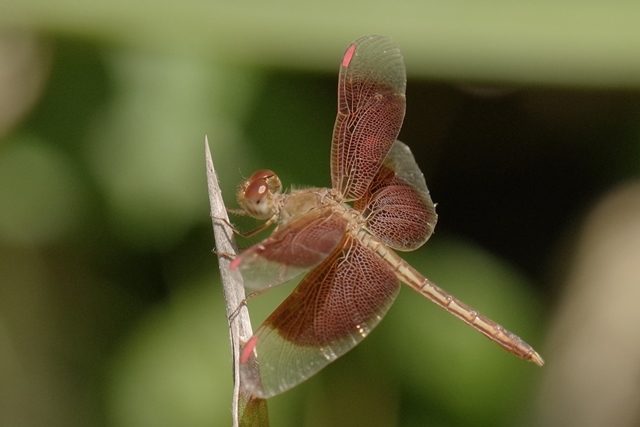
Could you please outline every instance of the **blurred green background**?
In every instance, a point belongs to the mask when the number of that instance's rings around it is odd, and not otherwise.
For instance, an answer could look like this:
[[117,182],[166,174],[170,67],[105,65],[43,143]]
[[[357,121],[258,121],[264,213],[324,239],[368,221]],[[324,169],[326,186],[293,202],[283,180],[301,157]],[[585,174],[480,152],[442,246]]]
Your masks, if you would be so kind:
[[[439,285],[530,342],[548,362],[543,369],[517,359],[415,293],[405,288],[384,321],[361,345],[303,385],[268,402],[273,426],[425,426],[602,425],[637,425],[640,376],[639,319],[633,304],[640,297],[638,177],[640,170],[640,4],[632,2],[453,2],[419,1],[228,2],[216,1],[150,2],[139,0],[102,2],[5,0],[0,5],[0,426],[222,426],[231,425],[231,364],[226,318],[213,244],[204,169],[204,138],[207,134],[227,204],[233,207],[237,182],[260,167],[276,170],[285,185],[329,186],[329,150],[336,105],[338,63],[350,42],[366,34],[385,34],[397,40],[408,69],[407,114],[400,138],[411,147],[424,173],[440,216],[435,236],[406,259]],[[255,328],[292,288],[287,285],[249,302]],[[240,228],[250,229],[256,222],[238,220]]]

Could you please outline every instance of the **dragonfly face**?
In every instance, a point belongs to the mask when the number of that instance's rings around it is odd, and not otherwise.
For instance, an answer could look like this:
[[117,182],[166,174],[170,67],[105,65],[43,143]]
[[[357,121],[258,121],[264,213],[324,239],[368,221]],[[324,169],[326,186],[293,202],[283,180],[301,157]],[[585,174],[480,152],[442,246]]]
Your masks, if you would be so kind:
[[282,187],[280,179],[273,171],[264,169],[254,173],[247,179],[242,182],[237,193],[237,198],[238,202],[248,215],[257,219],[266,220],[271,218],[277,213],[278,205],[278,197]]

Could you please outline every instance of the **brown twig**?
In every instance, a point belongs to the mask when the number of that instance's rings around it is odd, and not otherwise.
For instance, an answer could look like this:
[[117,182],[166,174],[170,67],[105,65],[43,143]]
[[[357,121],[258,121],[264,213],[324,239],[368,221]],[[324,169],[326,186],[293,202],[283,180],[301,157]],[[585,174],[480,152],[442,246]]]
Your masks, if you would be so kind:
[[208,138],[205,137],[207,180],[212,222],[225,302],[232,350],[234,387],[232,407],[233,413],[233,427],[246,426],[268,426],[268,421],[266,401],[253,397],[242,385],[239,369],[241,346],[249,340],[253,334],[247,307],[244,303],[245,295],[242,278],[239,272],[230,270],[231,257],[237,255],[237,248],[235,244],[233,233],[221,193],[210,152]]

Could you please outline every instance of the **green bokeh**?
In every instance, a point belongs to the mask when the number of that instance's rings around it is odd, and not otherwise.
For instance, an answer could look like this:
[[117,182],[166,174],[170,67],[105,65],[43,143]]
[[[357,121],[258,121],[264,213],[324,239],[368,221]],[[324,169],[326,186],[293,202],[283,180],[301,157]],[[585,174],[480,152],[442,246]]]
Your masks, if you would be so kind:
[[[235,207],[234,192],[239,181],[259,167],[277,170],[285,185],[329,185],[329,147],[336,103],[335,86],[340,57],[350,41],[369,33],[390,34],[400,45],[409,72],[407,116],[401,138],[413,149],[441,213],[436,233],[425,247],[405,258],[439,285],[524,338],[545,356],[545,332],[556,291],[550,278],[562,275],[572,254],[564,245],[595,198],[627,180],[636,179],[639,169],[640,6],[630,1],[607,5],[594,2],[329,2],[120,2],[5,0],[0,15],[0,41],[24,36],[37,43],[44,83],[36,104],[0,132],[0,226],[0,425],[129,426],[225,426],[231,423],[231,361],[224,308],[213,247],[205,183],[204,136],[208,136],[227,205]],[[273,426],[490,426],[527,425],[541,370],[506,353],[411,290],[404,289],[385,320],[361,345],[305,384],[268,402]],[[292,288],[286,285],[250,302],[255,327]],[[249,230],[256,221],[239,218],[237,225]],[[20,54],[1,61],[21,61]],[[4,97],[3,109],[14,104]]]

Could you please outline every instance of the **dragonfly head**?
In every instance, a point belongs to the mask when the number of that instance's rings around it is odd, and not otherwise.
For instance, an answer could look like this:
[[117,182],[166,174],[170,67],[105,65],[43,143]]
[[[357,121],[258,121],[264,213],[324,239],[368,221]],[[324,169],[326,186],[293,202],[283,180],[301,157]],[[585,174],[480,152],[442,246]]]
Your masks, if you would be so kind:
[[264,169],[256,172],[242,182],[237,192],[237,198],[238,202],[247,213],[251,217],[262,220],[266,220],[271,218],[277,213],[278,207],[278,202],[277,200],[282,188],[281,182],[279,178],[273,171]]

